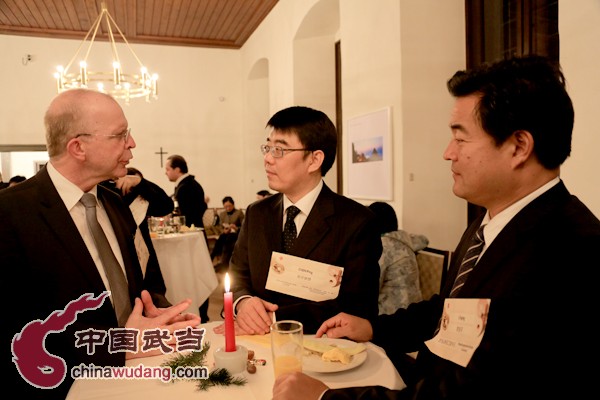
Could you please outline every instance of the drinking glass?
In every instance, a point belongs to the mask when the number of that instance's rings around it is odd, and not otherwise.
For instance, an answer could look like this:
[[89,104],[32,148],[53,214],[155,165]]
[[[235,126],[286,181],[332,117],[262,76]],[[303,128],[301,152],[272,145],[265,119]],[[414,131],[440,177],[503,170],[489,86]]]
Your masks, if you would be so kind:
[[173,233],[178,233],[181,231],[181,227],[186,225],[185,218],[185,216],[172,216],[169,221],[169,224],[172,228]]
[[270,328],[271,336],[271,343],[275,378],[282,374],[297,371],[302,373],[303,337],[303,326],[301,322],[290,320],[284,320],[273,323]]
[[165,231],[165,223],[164,218],[154,217],[148,217],[148,225],[151,237],[159,237],[164,235]]

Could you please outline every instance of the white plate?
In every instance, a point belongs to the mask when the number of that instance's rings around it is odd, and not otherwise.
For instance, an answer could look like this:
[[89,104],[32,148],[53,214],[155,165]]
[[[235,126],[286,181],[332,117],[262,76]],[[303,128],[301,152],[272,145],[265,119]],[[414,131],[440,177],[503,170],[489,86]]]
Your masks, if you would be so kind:
[[[340,362],[331,362],[323,361],[319,355],[313,353],[307,356],[308,351],[306,349],[303,358],[303,371],[306,372],[329,373],[349,370],[357,367],[364,363],[367,357],[367,349],[353,356],[351,362],[348,364],[343,364]],[[347,348],[356,346],[356,342],[344,339],[336,339],[323,337],[318,339],[314,339],[314,335],[303,335],[306,338],[322,341],[327,344],[334,345],[340,348]]]

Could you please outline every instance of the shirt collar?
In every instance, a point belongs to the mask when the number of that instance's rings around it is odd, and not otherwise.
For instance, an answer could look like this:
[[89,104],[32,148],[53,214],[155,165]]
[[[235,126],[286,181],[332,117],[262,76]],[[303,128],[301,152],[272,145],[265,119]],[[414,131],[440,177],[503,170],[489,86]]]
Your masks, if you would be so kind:
[[323,180],[321,179],[315,187],[303,197],[295,203],[291,202],[285,194],[283,197],[283,211],[285,216],[286,211],[289,206],[294,205],[299,208],[301,212],[305,215],[309,215],[311,210],[315,203],[323,187]]
[[[69,211],[79,202],[84,192],[77,186],[61,174],[53,165],[50,160],[47,165],[48,174],[60,197]],[[97,186],[95,186],[87,193],[92,193],[97,199]]]
[[481,224],[485,224],[484,233],[485,247],[489,247],[491,243],[508,223],[524,208],[530,203],[537,198],[560,182],[560,178],[556,177],[547,183],[511,205],[499,213],[493,218],[490,219],[489,211],[487,211]]
[[179,185],[180,182],[191,174],[187,173],[186,173],[182,175],[175,181],[175,186]]

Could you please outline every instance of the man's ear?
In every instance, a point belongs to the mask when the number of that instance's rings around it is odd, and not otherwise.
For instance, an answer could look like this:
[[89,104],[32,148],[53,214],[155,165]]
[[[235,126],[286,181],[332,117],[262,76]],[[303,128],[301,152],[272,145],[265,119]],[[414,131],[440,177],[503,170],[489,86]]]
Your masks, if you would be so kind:
[[71,156],[78,160],[82,161],[86,159],[86,146],[87,144],[82,141],[78,138],[73,138],[67,143],[66,150]]
[[321,150],[316,150],[311,152],[310,159],[311,157],[311,162],[309,166],[309,172],[314,172],[320,170],[322,163],[323,165],[324,158],[325,156],[323,151]]
[[534,145],[534,141],[533,137],[529,131],[519,130],[514,132],[509,140],[513,143],[513,166],[517,167],[522,165],[533,156]]

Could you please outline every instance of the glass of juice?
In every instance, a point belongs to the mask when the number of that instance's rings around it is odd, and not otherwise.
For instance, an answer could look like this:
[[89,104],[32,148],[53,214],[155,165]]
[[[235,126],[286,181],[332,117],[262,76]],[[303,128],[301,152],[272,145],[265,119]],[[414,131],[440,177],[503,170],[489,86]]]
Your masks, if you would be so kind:
[[302,368],[303,342],[303,326],[301,322],[290,320],[283,320],[275,322],[271,325],[270,330],[272,352],[275,378],[282,374],[296,371],[301,372]]

